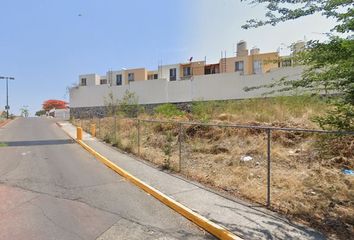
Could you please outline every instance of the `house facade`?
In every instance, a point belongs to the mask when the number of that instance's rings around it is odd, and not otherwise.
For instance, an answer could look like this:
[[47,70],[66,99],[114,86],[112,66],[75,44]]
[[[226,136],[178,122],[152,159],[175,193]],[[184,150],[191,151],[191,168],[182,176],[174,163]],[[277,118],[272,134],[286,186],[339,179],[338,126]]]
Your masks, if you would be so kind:
[[[278,52],[261,53],[259,48],[254,48],[248,50],[246,41],[240,41],[237,45],[237,50],[235,56],[221,58],[218,63],[206,63],[206,61],[191,61],[184,63],[171,64],[158,66],[158,70],[148,70],[144,68],[124,69],[117,71],[108,71],[103,77],[96,74],[85,74],[79,76],[79,86],[94,86],[101,85],[120,86],[130,84],[131,82],[153,80],[159,80],[176,81],[192,79],[193,77],[213,74],[236,73],[240,75],[246,75],[261,74],[269,72],[274,69],[290,66],[293,64],[290,57],[280,57]],[[299,50],[304,43],[298,43],[296,49]]]

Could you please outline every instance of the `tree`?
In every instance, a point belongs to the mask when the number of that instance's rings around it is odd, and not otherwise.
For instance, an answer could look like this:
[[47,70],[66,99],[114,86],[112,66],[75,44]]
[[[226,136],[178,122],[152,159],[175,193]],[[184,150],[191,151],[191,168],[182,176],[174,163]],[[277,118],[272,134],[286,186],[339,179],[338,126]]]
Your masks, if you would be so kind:
[[20,108],[22,118],[23,117],[28,117],[29,115],[29,113],[28,106],[22,106],[24,107]]
[[119,101],[118,108],[119,113],[124,115],[128,117],[137,117],[139,112],[141,109],[141,108],[138,103],[138,96],[133,92],[129,92],[127,89],[121,100]]
[[354,27],[354,4],[352,0],[311,0],[307,1],[285,0],[274,1],[268,0],[242,0],[254,4],[265,4],[267,10],[264,20],[250,19],[242,27],[246,29],[250,28],[254,28],[266,25],[276,25],[281,22],[290,20],[294,20],[301,17],[319,13],[328,18],[334,18],[338,24],[327,34],[328,40],[324,42],[316,41],[312,40],[307,43],[304,50],[294,56],[296,61],[307,66],[300,79],[293,81],[283,78],[271,84],[257,87],[246,88],[245,91],[263,87],[270,88],[279,87],[277,91],[289,91],[298,89],[302,90],[307,89],[319,94],[334,94],[338,97],[330,99],[334,107],[326,116],[316,118],[317,123],[324,129],[354,130],[354,37],[353,33]]
[[107,97],[104,98],[104,105],[105,105],[108,116],[113,116],[117,114],[119,101],[113,96],[113,92],[110,92]]
[[40,110],[36,112],[35,115],[38,116],[42,116],[46,114],[46,111],[44,110]]
[[68,103],[64,101],[60,100],[47,100],[43,102],[42,106],[43,110],[48,111],[55,108],[56,109],[66,109],[68,107]]
[[114,97],[112,92],[109,93],[107,97],[105,97],[104,102],[107,112],[108,115],[111,116],[117,115],[117,114],[129,117],[137,117],[138,114],[141,109],[141,108],[138,103],[138,97],[134,92],[130,92],[126,90],[123,96],[120,100]]

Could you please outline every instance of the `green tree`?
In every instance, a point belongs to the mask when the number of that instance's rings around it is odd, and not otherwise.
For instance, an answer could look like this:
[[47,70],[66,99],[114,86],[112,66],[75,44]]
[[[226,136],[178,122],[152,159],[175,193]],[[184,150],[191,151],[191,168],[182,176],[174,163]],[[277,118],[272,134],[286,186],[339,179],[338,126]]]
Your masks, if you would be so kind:
[[109,93],[107,97],[105,97],[104,102],[107,112],[108,115],[111,116],[117,115],[117,114],[129,117],[137,117],[138,114],[141,109],[141,108],[138,103],[138,96],[134,93],[127,90],[121,99],[118,99],[114,97],[112,92]]
[[127,90],[123,96],[121,100],[118,101],[118,109],[119,113],[125,116],[130,117],[137,117],[141,109],[141,108],[138,103],[138,97],[134,92],[130,92]]
[[113,92],[110,92],[107,97],[104,98],[104,104],[106,108],[107,114],[109,116],[113,116],[117,114],[119,102],[118,99],[117,99],[113,96]]
[[46,114],[46,110],[42,110],[44,109],[38,111],[34,114],[37,116],[42,116]]
[[277,87],[278,91],[307,90],[320,94],[324,94],[336,95],[336,97],[331,99],[334,107],[326,116],[318,117],[315,119],[323,129],[354,130],[354,37],[353,33],[354,25],[354,2],[351,0],[312,0],[307,1],[301,0],[281,0],[277,1],[253,0],[242,0],[253,4],[264,4],[267,10],[265,14],[265,19],[261,20],[254,19],[248,20],[246,24],[242,26],[245,29],[258,27],[266,25],[276,25],[284,21],[293,20],[306,16],[319,13],[328,18],[335,18],[337,25],[327,34],[328,38],[325,42],[312,40],[307,43],[304,50],[294,56],[296,61],[307,66],[300,79],[293,81],[283,78],[271,84],[244,89],[247,91],[257,88],[272,88]]
[[23,117],[28,117],[29,115],[29,111],[27,106],[22,106],[24,107],[20,108],[22,118]]

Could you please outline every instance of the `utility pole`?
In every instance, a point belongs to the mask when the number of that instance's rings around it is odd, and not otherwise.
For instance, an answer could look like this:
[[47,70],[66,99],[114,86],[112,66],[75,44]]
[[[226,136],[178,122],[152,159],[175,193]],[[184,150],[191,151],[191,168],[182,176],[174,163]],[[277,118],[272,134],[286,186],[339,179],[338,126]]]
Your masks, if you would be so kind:
[[8,100],[8,80],[15,80],[15,78],[13,77],[8,77],[0,76],[0,79],[2,79],[6,80],[6,104],[5,109],[7,113],[6,114],[8,120],[9,117],[9,110],[10,108]]

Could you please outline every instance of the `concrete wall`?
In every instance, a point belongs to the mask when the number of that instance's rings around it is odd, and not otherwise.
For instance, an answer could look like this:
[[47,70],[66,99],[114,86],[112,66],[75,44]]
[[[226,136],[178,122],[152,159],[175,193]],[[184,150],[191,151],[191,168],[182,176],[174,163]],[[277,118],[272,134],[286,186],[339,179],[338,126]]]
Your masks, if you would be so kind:
[[56,109],[54,112],[54,117],[58,119],[67,120],[71,119],[70,118],[70,110],[68,109]]
[[103,85],[95,86],[75,87],[70,90],[70,106],[71,108],[104,106],[105,98],[112,92],[115,98],[120,99],[127,90],[136,94],[139,98],[139,104],[156,104],[169,102],[174,103],[189,102],[195,100],[215,100],[238,99],[252,98],[261,97],[265,89],[256,90],[248,92],[243,91],[244,87],[257,86],[268,83],[286,76],[290,79],[298,79],[303,71],[303,67],[289,67],[272,70],[268,73],[253,75],[246,75],[240,76],[239,73],[229,73],[208,75],[194,76],[189,80],[172,81],[162,80],[140,81],[134,82],[121,86],[115,86]]

